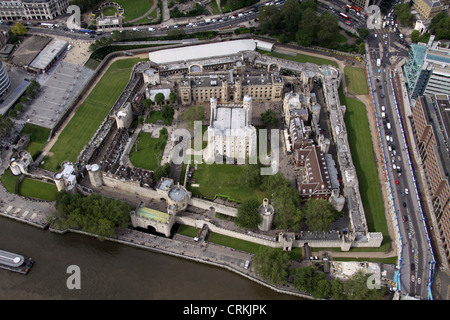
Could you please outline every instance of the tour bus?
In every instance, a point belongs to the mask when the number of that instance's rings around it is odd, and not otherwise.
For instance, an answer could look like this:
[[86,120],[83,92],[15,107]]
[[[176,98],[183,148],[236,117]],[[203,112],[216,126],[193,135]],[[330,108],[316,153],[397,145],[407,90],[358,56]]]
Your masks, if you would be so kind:
[[341,12],[340,15],[342,17],[346,19],[347,20],[349,20],[349,16]]

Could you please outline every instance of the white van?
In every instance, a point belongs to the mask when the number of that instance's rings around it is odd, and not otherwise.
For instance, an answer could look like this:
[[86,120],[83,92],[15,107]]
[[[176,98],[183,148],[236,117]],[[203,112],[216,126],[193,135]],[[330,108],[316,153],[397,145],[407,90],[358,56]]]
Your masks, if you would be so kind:
[[389,122],[386,124],[387,129],[390,130],[391,128],[391,126]]
[[381,111],[385,112],[384,111],[386,110],[385,106],[381,106]]

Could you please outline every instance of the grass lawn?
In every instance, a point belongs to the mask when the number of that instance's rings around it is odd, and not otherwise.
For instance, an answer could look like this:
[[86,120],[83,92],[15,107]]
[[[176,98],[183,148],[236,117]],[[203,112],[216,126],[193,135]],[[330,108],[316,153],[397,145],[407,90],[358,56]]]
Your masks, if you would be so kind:
[[138,18],[146,14],[146,13],[152,6],[154,1],[159,1],[157,0],[117,0],[113,2],[115,2],[119,4],[124,10],[124,17],[125,15],[124,22],[125,22]]
[[196,184],[199,184],[199,187],[193,187],[190,185],[187,186],[193,195],[202,196],[213,201],[217,194],[231,197],[230,198],[241,202],[255,197],[257,200],[262,202],[263,198],[267,196],[263,191],[245,186],[240,182],[240,178],[243,174],[244,166],[240,165],[220,164],[214,163],[210,165],[204,163],[198,165],[193,175]]
[[112,64],[86,99],[79,108],[74,116],[63,130],[55,144],[50,151],[53,156],[45,156],[45,161],[44,168],[51,171],[56,171],[58,165],[65,161],[69,161],[76,162],[78,156],[83,148],[90,140],[116,101],[127,84],[132,70],[132,66],[142,60],[139,58],[129,58],[131,59],[118,60]]
[[274,52],[269,52],[264,50],[260,50],[258,49],[257,51],[263,54],[287,60],[290,60],[302,63],[306,63],[308,62],[313,63],[319,65],[331,65],[337,67],[339,67],[337,63],[331,60],[326,59],[308,55],[302,54],[297,54],[296,56],[292,56],[278,53]]
[[374,232],[381,232],[384,238],[382,246],[382,250],[387,250],[389,245],[389,237],[382,197],[381,189],[379,181],[373,153],[373,144],[371,138],[366,110],[364,104],[357,100],[346,97],[343,93],[342,86],[339,90],[341,103],[347,105],[347,110],[345,114],[345,122],[348,134],[348,139],[354,164],[356,169],[359,182],[359,188],[364,208],[369,231]]
[[215,0],[211,1],[210,5],[212,9],[214,15],[220,14],[220,11],[218,7],[217,2],[218,1]]
[[22,130],[20,134],[30,134],[30,142],[26,149],[31,155],[34,159],[39,153],[42,149],[46,143],[50,133],[50,129],[34,125],[27,123]]
[[366,74],[364,69],[356,67],[346,66],[344,69],[346,84],[349,91],[357,95],[368,95],[369,93],[366,77]]
[[14,176],[11,171],[10,169],[7,169],[1,177],[1,181],[5,187],[7,191],[11,193],[15,193],[15,187],[16,183],[19,178],[19,176]]
[[118,9],[114,6],[110,6],[112,7],[108,7],[104,8],[102,12],[104,16],[113,16],[117,13]]
[[[58,192],[55,184],[42,181],[34,180],[26,177],[18,187],[18,194],[26,197],[30,197],[45,200],[52,201],[56,199],[56,195]],[[15,186],[20,176],[14,176],[9,169],[1,176],[1,181],[7,190],[7,191],[11,193],[15,193]]]
[[141,132],[138,137],[138,151],[136,152],[135,146],[131,149],[130,156],[130,160],[135,167],[141,168],[149,170],[154,170],[159,166],[166,142],[168,138],[160,134],[160,138],[152,138],[150,133],[145,132]]
[[164,125],[170,125],[170,123],[166,120],[163,118],[162,113],[161,111],[150,111],[150,113],[148,117],[145,121],[145,123],[149,123],[156,124],[158,120],[159,120],[163,121]]
[[47,182],[35,180],[29,178],[25,178],[21,184],[19,189],[19,193],[23,196],[28,197],[51,201],[54,201],[58,192],[55,184]]

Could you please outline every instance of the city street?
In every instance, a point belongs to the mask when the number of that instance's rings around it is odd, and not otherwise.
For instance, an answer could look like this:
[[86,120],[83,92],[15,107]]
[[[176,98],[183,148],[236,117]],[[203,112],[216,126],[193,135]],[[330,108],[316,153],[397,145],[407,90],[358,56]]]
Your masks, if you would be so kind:
[[394,209],[397,217],[397,227],[399,232],[402,249],[401,256],[401,262],[399,267],[400,281],[399,289],[402,294],[423,299],[429,299],[428,285],[430,280],[430,263],[434,261],[427,238],[427,234],[419,201],[416,191],[415,178],[409,158],[408,147],[406,143],[397,103],[403,99],[403,93],[393,91],[392,76],[396,73],[395,64],[400,57],[404,57],[407,53],[400,49],[392,48],[391,44],[395,42],[396,38],[390,35],[391,30],[381,29],[371,33],[368,38],[368,51],[371,87],[380,134],[389,186],[391,191],[390,202]]

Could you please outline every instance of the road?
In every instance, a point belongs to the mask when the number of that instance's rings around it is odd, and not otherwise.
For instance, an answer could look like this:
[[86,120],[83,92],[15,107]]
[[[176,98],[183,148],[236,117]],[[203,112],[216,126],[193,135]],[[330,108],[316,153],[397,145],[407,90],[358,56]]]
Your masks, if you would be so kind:
[[[428,286],[430,279],[430,264],[433,259],[427,237],[426,227],[424,221],[414,182],[415,177],[410,163],[407,145],[405,139],[401,120],[396,103],[402,103],[403,95],[395,68],[395,63],[402,57],[407,55],[406,51],[398,47],[393,47],[394,43],[400,40],[399,33],[393,32],[391,25],[388,29],[373,30],[368,38],[370,78],[374,102],[377,114],[389,182],[392,194],[391,203],[395,209],[397,215],[398,227],[402,246],[400,271],[400,284],[399,288],[402,294],[425,299],[429,298]],[[377,59],[380,59],[380,65],[377,67]]]

